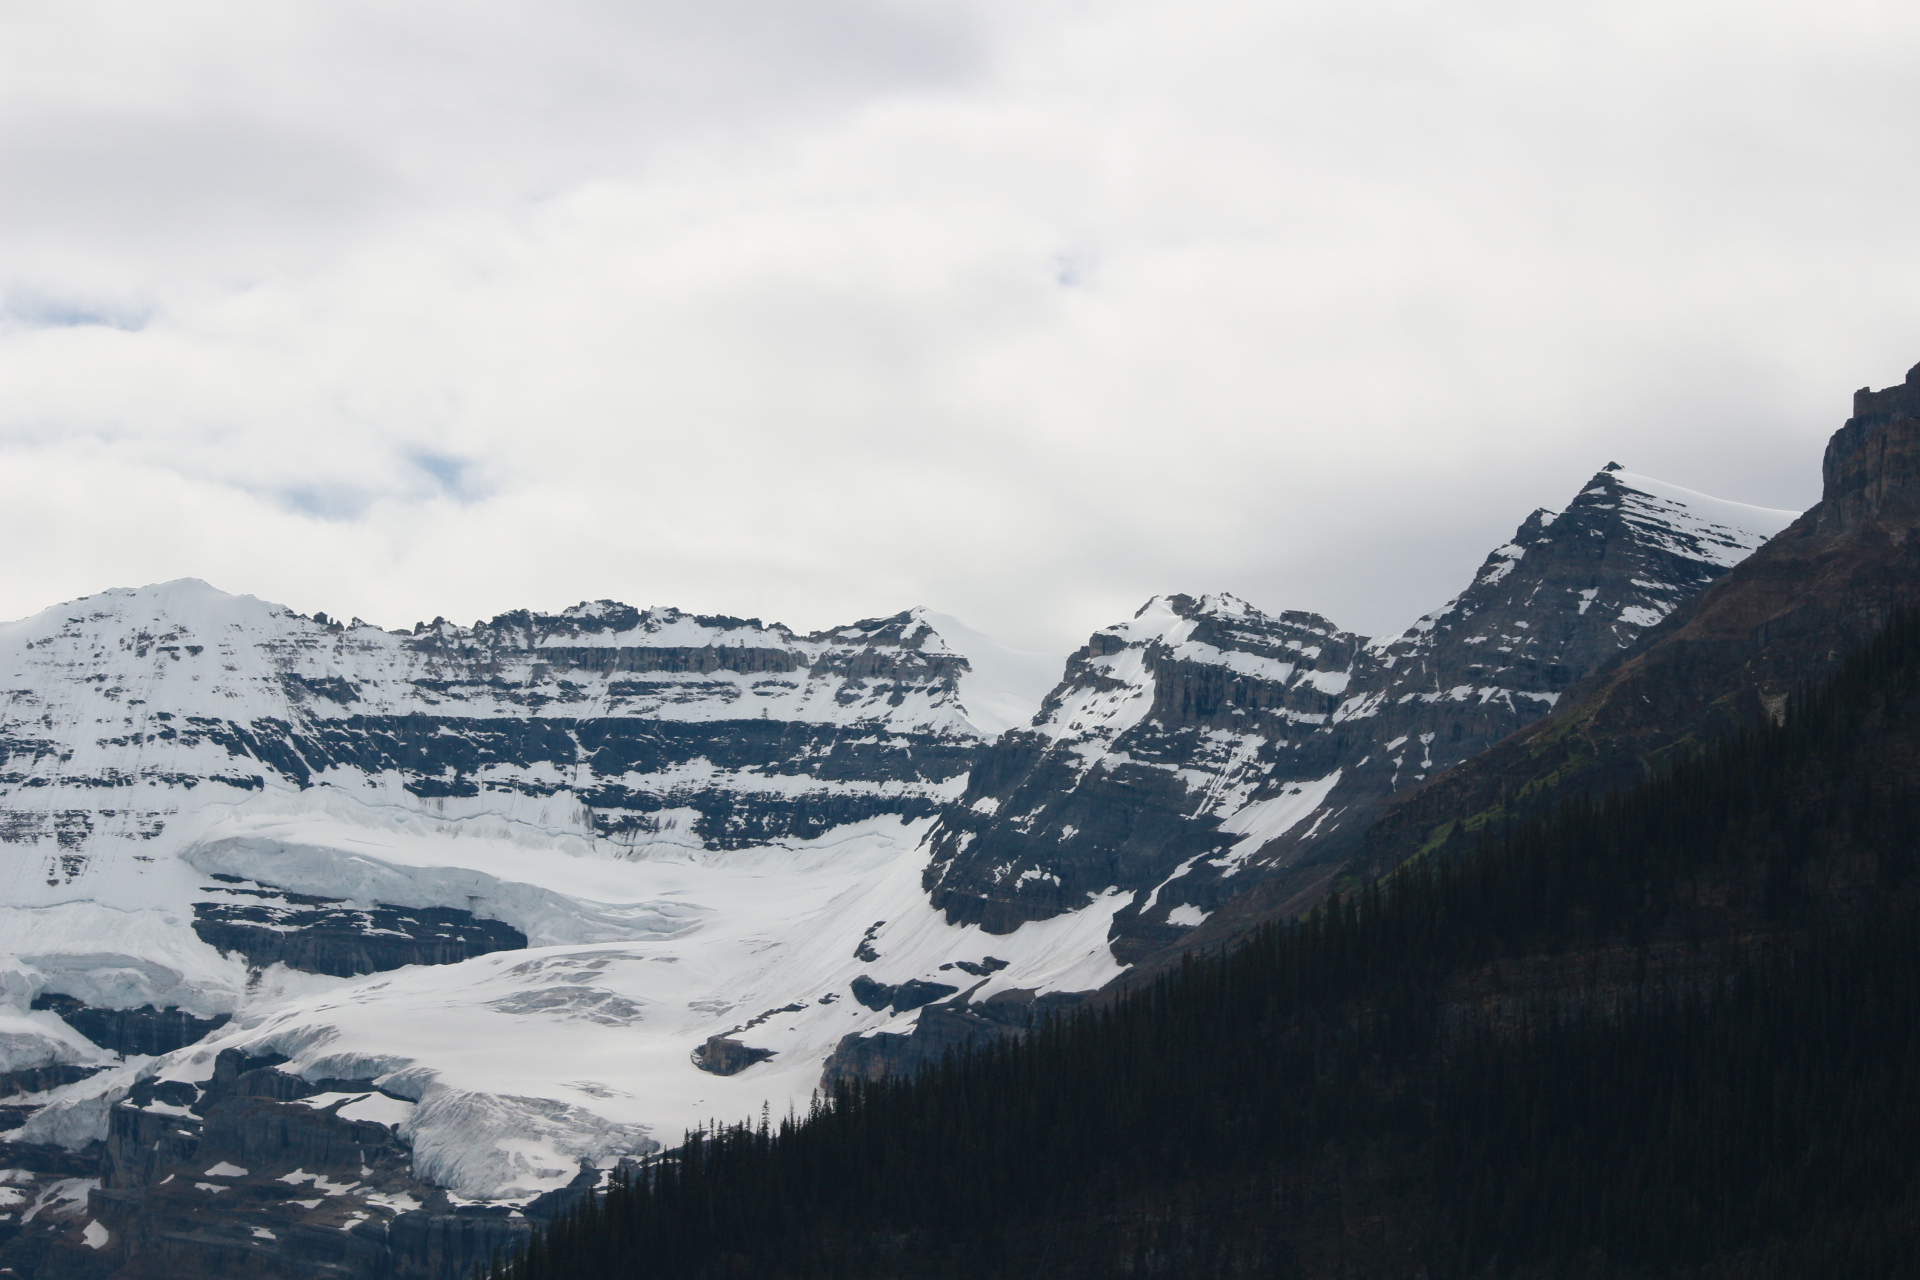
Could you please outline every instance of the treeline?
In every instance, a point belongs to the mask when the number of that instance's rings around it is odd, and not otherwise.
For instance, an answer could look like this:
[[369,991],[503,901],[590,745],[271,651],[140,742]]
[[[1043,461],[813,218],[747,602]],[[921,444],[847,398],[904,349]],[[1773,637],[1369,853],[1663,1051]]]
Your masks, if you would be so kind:
[[1920,799],[1920,620],[1906,616],[1783,717],[1724,740],[1626,794],[1570,802],[1549,818],[1485,838],[1471,856],[1414,863],[1287,926],[1265,929],[1228,955],[1190,963],[1130,996],[1063,1016],[1026,1038],[955,1057],[914,1079],[847,1085],[807,1116],[692,1135],[683,1150],[562,1219],[498,1272],[515,1280],[767,1277],[1431,1276],[1920,1276],[1920,915],[1909,892]]

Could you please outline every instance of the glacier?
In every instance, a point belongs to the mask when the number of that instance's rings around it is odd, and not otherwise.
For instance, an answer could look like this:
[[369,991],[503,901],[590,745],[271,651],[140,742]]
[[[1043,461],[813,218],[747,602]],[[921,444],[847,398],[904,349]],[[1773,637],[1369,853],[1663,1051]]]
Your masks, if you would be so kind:
[[[104,1136],[105,1106],[138,1079],[207,1081],[221,1051],[280,1056],[304,1076],[365,1078],[417,1104],[401,1127],[422,1176],[470,1199],[521,1199],[568,1183],[581,1165],[647,1151],[712,1118],[807,1104],[837,1041],[899,1020],[843,997],[856,971],[894,983],[933,978],[954,961],[1005,960],[980,991],[1092,989],[1118,970],[1105,946],[1111,899],[1011,944],[941,923],[918,890],[919,846],[936,808],[958,794],[974,749],[1033,714],[1060,661],[1006,649],[948,616],[920,610],[805,637],[757,622],[591,603],[555,616],[513,615],[468,629],[438,621],[400,633],[313,617],[191,580],[99,594],[0,628],[8,764],[0,932],[8,953],[0,1038],[9,1068],[67,1063],[115,1068],[18,1101],[39,1109],[13,1137],[73,1146]],[[511,925],[526,945],[447,963],[332,976],[255,963],[200,936],[233,894],[279,914],[245,921],[245,930],[299,932],[303,898],[356,908],[446,908]],[[232,1020],[192,1047],[128,1066],[31,1003],[51,990],[100,1008],[169,1007]],[[716,1076],[691,1065],[695,1049],[746,1024],[768,1060],[746,1075]]]

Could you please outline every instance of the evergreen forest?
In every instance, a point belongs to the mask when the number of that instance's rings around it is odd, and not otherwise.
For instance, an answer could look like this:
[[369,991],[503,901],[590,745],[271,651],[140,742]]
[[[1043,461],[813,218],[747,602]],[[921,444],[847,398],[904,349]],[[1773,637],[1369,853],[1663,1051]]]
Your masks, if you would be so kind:
[[843,1086],[807,1113],[707,1131],[569,1212],[492,1272],[495,1280],[984,1280],[1259,1277],[1920,1277],[1920,908],[1914,864],[1920,823],[1920,618],[1905,616],[1782,715],[1704,747],[1626,792],[1566,798],[1550,815],[1481,837],[1471,854],[1415,860],[1379,882],[1348,886],[1304,919],[1263,929],[1227,953],[1192,959],[1129,992],[1086,1003],[1014,1039],[955,1055],[917,1077]]

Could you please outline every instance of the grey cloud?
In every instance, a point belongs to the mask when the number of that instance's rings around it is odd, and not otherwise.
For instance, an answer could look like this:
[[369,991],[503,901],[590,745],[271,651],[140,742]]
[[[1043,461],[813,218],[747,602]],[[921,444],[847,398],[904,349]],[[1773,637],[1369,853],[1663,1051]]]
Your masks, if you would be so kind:
[[14,177],[0,189],[0,225],[19,238],[94,239],[115,258],[163,255],[184,240],[230,250],[236,237],[337,235],[346,232],[395,197],[399,181],[375,155],[286,122],[270,123],[227,112],[200,116],[167,112],[112,114],[76,112],[0,133],[0,166]]
[[656,0],[632,5],[575,0],[552,4],[294,5],[283,22],[266,15],[183,11],[142,38],[129,24],[95,25],[85,4],[41,21],[46,43],[65,46],[93,77],[125,77],[115,92],[31,91],[24,65],[0,99],[0,161],[10,179],[0,191],[0,228],[30,238],[90,236],[118,257],[163,254],[180,243],[305,240],[309,251],[361,230],[368,219],[469,202],[520,199],[619,171],[652,148],[716,127],[778,127],[885,92],[958,81],[982,66],[982,33],[965,6],[935,10],[876,0],[835,0],[802,6],[771,0]]
[[[1098,6],[774,0],[222,4],[190,2],[105,23],[106,3],[81,0],[17,15],[27,36],[0,50],[0,229],[10,244],[0,431],[0,544],[12,553],[0,615],[115,583],[189,575],[366,617],[469,616],[610,596],[823,625],[928,602],[1025,646],[1066,650],[1155,591],[1230,589],[1271,608],[1313,607],[1360,631],[1389,631],[1442,601],[1534,505],[1555,506],[1606,459],[1727,497],[1787,508],[1813,500],[1819,449],[1857,385],[1895,380],[1920,354],[1920,253],[1908,225],[1920,182],[1905,124],[1920,107],[1920,15],[1766,0],[1561,6],[1123,1]],[[50,547],[41,531],[83,508],[86,528]]]

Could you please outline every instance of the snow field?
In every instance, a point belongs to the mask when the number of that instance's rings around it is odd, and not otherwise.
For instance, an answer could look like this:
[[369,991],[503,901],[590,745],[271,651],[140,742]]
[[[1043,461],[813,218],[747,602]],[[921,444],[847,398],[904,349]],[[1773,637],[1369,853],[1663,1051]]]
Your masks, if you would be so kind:
[[[473,1199],[519,1199],[566,1183],[579,1166],[672,1144],[691,1126],[808,1106],[825,1059],[845,1035],[911,1027],[912,1016],[869,1011],[850,998],[849,983],[860,972],[890,984],[923,977],[986,996],[1005,989],[1085,990],[1120,972],[1105,945],[1110,918],[1132,895],[1112,894],[1077,912],[998,937],[946,924],[919,888],[927,821],[870,820],[802,845],[711,854],[664,850],[635,861],[551,853],[531,860],[519,846],[272,816],[234,821],[253,835],[213,839],[186,857],[333,896],[370,884],[384,888],[454,858],[498,868],[512,861],[543,884],[489,879],[489,892],[535,900],[564,893],[597,920],[630,906],[576,895],[585,892],[649,903],[647,921],[671,916],[672,930],[637,927],[620,940],[573,941],[485,955],[455,965],[415,966],[351,980],[328,979],[245,1002],[236,1020],[198,1044],[136,1070],[167,1079],[205,1080],[222,1048],[287,1055],[287,1069],[314,1078],[367,1078],[414,1103],[368,1101],[412,1143],[418,1174]],[[131,1084],[135,1069],[122,1069],[67,1088],[37,1117],[36,1133],[75,1146],[103,1132],[107,1104]],[[710,1036],[730,1033],[777,1056],[729,1078],[699,1071],[690,1056]],[[990,955],[1010,964],[985,981],[939,965]],[[853,951],[880,921],[869,937],[881,959],[860,963]]]

